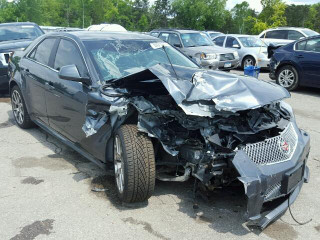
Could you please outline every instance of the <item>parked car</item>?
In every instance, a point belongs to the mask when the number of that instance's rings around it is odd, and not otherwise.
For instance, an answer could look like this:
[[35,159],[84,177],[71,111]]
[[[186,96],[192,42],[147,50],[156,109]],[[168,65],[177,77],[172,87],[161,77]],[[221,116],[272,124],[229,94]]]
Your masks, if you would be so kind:
[[65,31],[63,32],[78,31],[83,31],[83,29],[79,28],[64,27],[50,26],[40,26],[41,29],[46,33],[54,32],[58,32]]
[[262,68],[269,68],[269,63],[270,59],[268,57],[267,45],[257,37],[248,35],[235,35],[229,34],[231,35],[227,35],[219,36],[213,39],[213,42],[218,46],[237,50],[240,58],[240,63],[242,68],[250,65],[255,66],[256,64]]
[[320,87],[320,36],[314,36],[290,44],[275,50],[270,62],[270,78],[276,80],[277,83],[283,87],[289,90],[295,90],[298,86]]
[[279,45],[285,45],[293,42],[300,39],[308,37],[313,36],[319,35],[319,33],[314,31],[307,28],[287,27],[277,27],[279,28],[274,28],[268,29],[259,34],[259,38],[260,38],[268,45],[272,43],[272,44],[276,46]]
[[122,26],[118,24],[100,24],[96,25],[92,25],[87,28],[88,31],[97,31],[114,32],[127,32],[127,30]]
[[12,52],[26,48],[34,39],[45,33],[39,28],[39,26],[33,23],[26,23],[20,22],[22,23],[8,23],[0,24],[0,91],[8,91],[9,87],[8,66],[9,57]]
[[216,37],[221,35],[225,35],[223,33],[216,31],[206,31],[207,35],[211,38],[209,39],[214,39]]
[[215,46],[205,33],[197,31],[189,30],[157,29],[150,32],[150,35],[158,37],[173,46],[177,48],[182,52],[194,60],[203,67],[214,70],[218,68],[222,70],[229,70],[235,68],[239,65],[239,57],[237,51],[232,50],[228,50],[220,47]]
[[10,87],[13,115],[18,126],[22,128],[28,128],[36,124],[84,156],[104,169],[109,165],[114,166],[116,187],[119,198],[125,202],[145,201],[152,195],[155,185],[155,178],[165,181],[186,181],[191,177],[208,189],[213,189],[235,184],[244,187],[248,201],[247,208],[247,216],[251,224],[264,228],[281,216],[296,199],[304,182],[308,180],[309,171],[306,164],[310,147],[309,135],[297,127],[291,107],[282,100],[291,96],[287,90],[279,86],[250,77],[238,76],[220,71],[214,71],[202,69],[178,50],[157,38],[148,35],[128,33],[73,32],[47,34],[32,43],[26,50],[14,53],[10,62]]

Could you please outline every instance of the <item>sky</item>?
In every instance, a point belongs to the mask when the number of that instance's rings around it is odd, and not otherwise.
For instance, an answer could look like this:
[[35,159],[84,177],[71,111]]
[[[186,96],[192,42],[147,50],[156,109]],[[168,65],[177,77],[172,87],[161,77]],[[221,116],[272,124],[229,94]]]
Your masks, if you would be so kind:
[[[320,0],[283,0],[288,4],[294,4],[299,5],[310,4],[319,3],[320,1]],[[261,5],[260,0],[248,0],[247,2],[249,3],[250,7],[254,9],[259,12],[262,10],[262,6]],[[236,4],[241,3],[245,0],[227,0],[227,9],[232,9]]]

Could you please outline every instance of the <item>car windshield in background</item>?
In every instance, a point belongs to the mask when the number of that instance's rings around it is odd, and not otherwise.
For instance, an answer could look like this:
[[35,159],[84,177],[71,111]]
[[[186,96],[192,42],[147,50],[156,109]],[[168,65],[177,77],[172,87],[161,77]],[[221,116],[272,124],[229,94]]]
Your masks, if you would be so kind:
[[12,26],[8,25],[6,26],[0,26],[0,42],[7,41],[17,40],[24,39],[28,39],[32,40],[42,35],[42,34],[41,30],[36,27],[32,25],[24,25]]
[[190,47],[207,46],[213,46],[213,44],[206,35],[207,34],[201,33],[187,33],[185,34],[181,34],[181,37],[184,47]]
[[244,47],[267,47],[267,45],[262,41],[258,38],[252,37],[239,37],[239,39]]
[[319,33],[315,31],[308,29],[305,29],[301,30],[302,32],[308,36],[308,37],[313,36],[319,35]]
[[[97,41],[82,41],[89,52],[92,60],[101,78],[105,81],[116,79],[138,72],[160,63],[166,64],[170,64],[187,67],[198,68],[198,66],[178,51],[166,43],[153,41],[133,40],[101,40]],[[170,61],[168,59],[169,56]]]

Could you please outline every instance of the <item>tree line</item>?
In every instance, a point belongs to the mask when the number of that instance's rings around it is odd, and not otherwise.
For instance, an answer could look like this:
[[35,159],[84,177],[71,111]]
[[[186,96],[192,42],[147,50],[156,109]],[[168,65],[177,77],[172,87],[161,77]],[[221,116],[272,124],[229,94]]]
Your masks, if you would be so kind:
[[0,0],[0,23],[6,22],[27,21],[34,22],[40,25],[52,26],[75,27],[87,27],[93,24],[108,23],[117,23],[129,30],[146,32],[156,28],[178,28],[202,30],[214,30],[226,33],[257,34],[268,28],[282,26],[306,27],[314,30],[320,32],[320,3],[309,5],[286,5],[283,0],[261,0],[262,10],[259,14],[254,10],[250,8],[247,0],[235,5],[233,9],[227,11],[226,6],[227,0],[156,0],[152,6],[148,0],[14,0],[9,2],[6,0]]

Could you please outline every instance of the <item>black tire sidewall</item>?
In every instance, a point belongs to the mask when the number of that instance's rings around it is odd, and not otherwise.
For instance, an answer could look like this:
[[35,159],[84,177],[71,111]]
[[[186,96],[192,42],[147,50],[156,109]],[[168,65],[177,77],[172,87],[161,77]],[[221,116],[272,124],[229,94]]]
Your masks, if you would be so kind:
[[[12,111],[15,121],[19,127],[25,129],[25,128],[29,128],[31,125],[32,124],[28,114],[25,102],[21,91],[19,87],[16,84],[11,90],[10,95]],[[13,112],[12,94],[15,91],[17,91],[19,94],[21,98],[23,106],[24,116],[23,123],[21,124],[17,121],[15,116]]]
[[253,67],[255,65],[256,61],[254,58],[255,57],[250,56],[246,56],[243,60],[242,63],[242,67],[244,70],[245,66],[245,62],[247,59],[251,59],[253,63]]
[[281,72],[287,69],[293,72],[294,74],[295,79],[294,80],[294,84],[289,87],[283,87],[290,91],[296,90],[299,85],[299,76],[297,71],[294,67],[290,65],[287,65],[282,67],[277,71],[276,76],[276,83],[281,86],[279,82],[279,76]]

